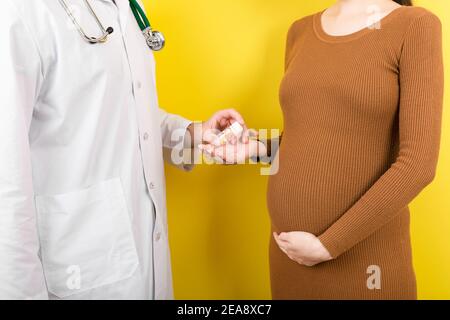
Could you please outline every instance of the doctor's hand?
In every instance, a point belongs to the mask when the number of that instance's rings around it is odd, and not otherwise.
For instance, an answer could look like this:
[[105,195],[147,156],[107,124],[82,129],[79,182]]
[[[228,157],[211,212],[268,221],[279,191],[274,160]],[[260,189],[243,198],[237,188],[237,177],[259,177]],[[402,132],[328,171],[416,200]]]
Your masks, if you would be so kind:
[[199,123],[192,123],[188,128],[188,132],[191,138],[191,147],[197,147],[198,144],[208,144],[212,143],[216,140],[219,133],[223,131],[230,126],[235,122],[240,123],[244,129],[242,136],[243,137],[243,141],[247,142],[248,136],[248,131],[243,118],[236,110],[232,109],[227,109],[216,112],[209,120]]
[[217,136],[217,134],[225,130],[235,122],[241,124],[244,129],[242,138],[245,143],[249,142],[248,141],[248,131],[245,122],[243,118],[236,110],[232,109],[228,109],[219,111],[213,115],[210,119],[202,123],[203,143],[213,143]]
[[309,266],[313,266],[323,262],[328,261],[333,259],[329,252],[315,235],[305,232],[284,232],[279,234],[275,233],[273,235],[276,242],[281,250],[292,260],[302,265]]

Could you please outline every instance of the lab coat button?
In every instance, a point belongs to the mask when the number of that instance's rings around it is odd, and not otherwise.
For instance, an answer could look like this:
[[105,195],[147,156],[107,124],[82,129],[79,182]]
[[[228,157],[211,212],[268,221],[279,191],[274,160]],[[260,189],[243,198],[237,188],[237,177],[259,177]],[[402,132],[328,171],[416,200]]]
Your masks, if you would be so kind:
[[136,84],[137,88],[140,89],[142,88],[142,84],[139,80]]
[[149,187],[151,190],[155,189],[155,186],[153,182],[152,181],[149,185]]
[[143,136],[143,138],[146,142],[149,138],[149,135],[146,131]]
[[155,240],[158,241],[161,239],[161,233],[159,232],[158,231],[155,235]]

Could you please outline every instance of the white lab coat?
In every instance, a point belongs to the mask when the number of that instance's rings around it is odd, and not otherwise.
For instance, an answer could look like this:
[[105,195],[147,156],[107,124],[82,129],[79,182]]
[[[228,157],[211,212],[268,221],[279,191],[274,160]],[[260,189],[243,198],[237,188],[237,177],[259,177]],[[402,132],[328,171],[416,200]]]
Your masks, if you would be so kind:
[[[180,117],[159,110],[156,92],[154,59],[129,8],[129,0],[116,0],[117,6],[110,0],[90,0],[105,27],[113,26],[114,32],[107,43],[92,45],[82,39],[57,0],[2,0],[0,14],[0,61],[1,65],[0,118],[0,299],[172,299],[172,284],[167,228],[163,149],[176,148],[176,141],[171,140],[172,133],[185,131],[190,122]],[[78,20],[88,34],[99,36],[100,30],[82,1],[68,0]]]

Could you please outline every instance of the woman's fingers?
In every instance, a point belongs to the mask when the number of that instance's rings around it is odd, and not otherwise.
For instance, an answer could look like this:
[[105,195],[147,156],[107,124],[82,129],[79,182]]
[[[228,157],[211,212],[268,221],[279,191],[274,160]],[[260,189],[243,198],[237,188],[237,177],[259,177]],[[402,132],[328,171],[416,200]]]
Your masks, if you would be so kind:
[[291,249],[291,244],[289,241],[289,233],[284,232],[279,234],[274,233],[274,237],[277,243],[280,248],[292,261],[296,262],[301,265],[304,265],[303,259],[297,256],[295,252]]
[[243,127],[242,140],[243,143],[246,144],[249,142],[251,134],[250,130],[249,130],[245,124],[244,123]]
[[203,141],[210,144],[216,144],[218,140],[218,131],[216,130],[208,129],[203,132]]
[[274,232],[273,235],[276,242],[280,249],[287,255],[289,255],[288,250],[288,243],[284,241],[280,240],[279,236]]
[[214,152],[215,148],[210,144],[200,144],[198,147],[201,151],[210,155],[214,155]]
[[280,240],[288,242],[289,240],[289,234],[284,232],[283,232],[279,234],[279,238]]
[[289,237],[286,233],[282,233],[278,234],[274,233],[274,235],[277,241],[285,244],[285,246],[288,246],[290,244]]

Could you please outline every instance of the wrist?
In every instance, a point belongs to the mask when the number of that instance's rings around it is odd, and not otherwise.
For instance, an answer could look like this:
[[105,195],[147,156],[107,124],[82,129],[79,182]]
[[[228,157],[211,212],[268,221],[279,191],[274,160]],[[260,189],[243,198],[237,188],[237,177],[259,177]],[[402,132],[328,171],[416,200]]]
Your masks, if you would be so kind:
[[187,130],[187,134],[190,138],[185,140],[190,142],[186,143],[190,148],[194,148],[198,145],[203,143],[204,141],[203,137],[204,127],[204,122],[193,122],[188,126]]
[[333,258],[329,252],[319,239],[317,237],[317,245],[315,250],[317,254],[325,260],[325,261],[333,259]]

